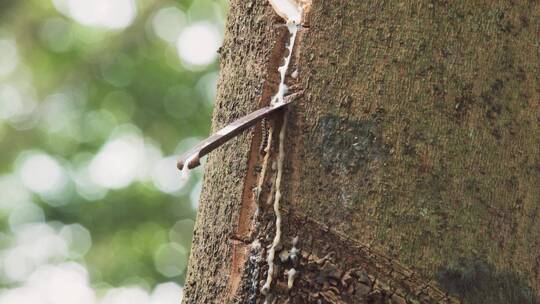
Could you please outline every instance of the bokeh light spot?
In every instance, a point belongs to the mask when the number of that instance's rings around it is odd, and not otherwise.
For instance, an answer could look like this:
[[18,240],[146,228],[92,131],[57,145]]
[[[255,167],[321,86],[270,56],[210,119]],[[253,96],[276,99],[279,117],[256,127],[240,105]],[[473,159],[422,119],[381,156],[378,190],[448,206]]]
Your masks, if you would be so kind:
[[17,67],[19,60],[16,46],[13,40],[4,39],[0,39],[0,78],[9,74]]
[[99,304],[127,304],[125,303],[134,304],[147,304],[149,301],[149,296],[146,291],[139,287],[127,287],[123,288],[118,288],[110,290],[105,296]]
[[30,288],[26,287],[19,287],[21,288],[16,288],[9,290],[5,292],[0,295],[0,304],[45,304],[44,300]]
[[28,152],[28,154],[22,156],[22,163],[19,171],[20,177],[24,185],[29,189],[34,192],[42,194],[60,192],[68,181],[64,170],[56,160],[47,154],[39,152]]
[[84,199],[90,201],[98,200],[104,198],[107,192],[107,190],[93,182],[91,178],[89,173],[88,166],[93,156],[90,152],[81,152],[74,156],[73,161],[72,159],[73,168],[71,168],[70,173],[75,183],[77,193]]
[[185,246],[190,246],[195,222],[191,219],[184,219],[175,223],[175,224],[169,233],[169,237],[171,241],[178,243]]
[[61,92],[63,93],[57,93],[47,96],[40,106],[41,123],[44,129],[50,134],[60,135],[65,138],[80,139],[80,122],[83,106],[84,98],[82,98],[76,94]]
[[79,23],[85,25],[113,29],[122,29],[130,25],[133,21],[137,12],[135,1],[131,0],[54,0],[55,7],[61,12],[69,16]]
[[191,203],[193,209],[197,210],[198,208],[200,198],[200,194],[202,189],[202,180],[198,180],[200,181],[192,188],[190,195],[190,199]]
[[69,248],[70,255],[76,258],[83,257],[87,253],[90,248],[92,243],[91,238],[90,232],[86,228],[79,224],[71,224],[63,226],[59,233],[66,243],[68,244]]
[[151,21],[153,30],[156,35],[163,40],[173,44],[177,41],[181,31],[184,27],[186,23],[186,18],[184,13],[180,10],[174,7],[166,7],[160,9],[153,17]]
[[18,205],[15,209],[10,212],[9,217],[9,224],[12,230],[16,229],[21,226],[26,224],[43,222],[45,219],[45,215],[42,209],[38,206],[32,203],[26,203]]
[[174,277],[182,274],[184,271],[186,265],[187,253],[183,247],[178,244],[174,243],[170,243],[160,246],[154,257],[154,261],[156,268],[159,272],[165,276],[170,277]]
[[203,96],[204,96],[208,106],[213,106],[216,95],[216,92],[218,76],[214,71],[213,73],[209,73],[200,78],[196,86],[197,91]]
[[21,95],[18,89],[12,85],[4,84],[0,86],[0,118],[9,119],[17,115],[23,111],[23,106]]
[[89,172],[91,180],[98,185],[106,188],[117,189],[122,188],[127,186],[137,178],[139,168],[142,164],[144,149],[143,141],[138,135],[132,134],[126,134],[113,139],[106,143],[94,158],[89,165]]
[[168,282],[157,285],[151,295],[150,304],[176,304],[181,302],[183,297],[183,289],[177,284],[172,282]]
[[7,279],[13,282],[22,281],[30,274],[34,265],[32,263],[22,252],[22,250],[15,248],[16,249],[9,250],[2,256],[3,264],[4,274]]
[[12,174],[8,175],[0,176],[0,193],[2,193],[2,199],[0,199],[0,209],[9,211],[21,206],[23,204],[28,202],[32,198],[27,188],[25,187],[17,176]]
[[33,223],[14,228],[15,234],[15,244],[5,252],[5,256],[0,259],[3,263],[5,275],[10,281],[24,281],[34,268],[56,259],[65,259],[68,255],[68,250],[67,245],[64,240],[60,237],[54,229],[45,223]]
[[173,193],[177,192],[186,184],[187,180],[183,180],[179,171],[176,166],[177,160],[177,156],[171,156],[162,159],[157,163],[153,171],[152,176],[152,180],[155,187],[164,192],[169,193]]
[[195,68],[208,65],[214,61],[217,57],[217,51],[221,42],[220,34],[214,25],[208,22],[199,22],[191,25],[183,30],[178,39],[177,44],[177,48],[179,56],[188,67],[194,66]]
[[30,277],[26,284],[33,289],[33,293],[39,294],[41,299],[46,303],[63,304],[70,304],[74,303],[83,304],[95,304],[95,293],[89,285],[87,272],[85,268],[75,263],[65,263],[57,266],[49,265],[45,265],[37,269]]

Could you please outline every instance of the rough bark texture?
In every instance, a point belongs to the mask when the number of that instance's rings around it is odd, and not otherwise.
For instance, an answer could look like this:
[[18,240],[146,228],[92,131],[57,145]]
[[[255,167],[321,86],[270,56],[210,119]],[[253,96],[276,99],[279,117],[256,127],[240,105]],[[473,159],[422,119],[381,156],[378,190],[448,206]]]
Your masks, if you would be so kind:
[[[278,269],[269,299],[282,303],[442,303],[462,301],[466,303],[540,303],[540,107],[540,3],[536,1],[358,1],[314,0],[304,28],[299,33],[291,70],[298,69],[299,78],[288,80],[294,92],[304,92],[289,108],[282,204],[283,215],[282,258],[275,258]],[[253,190],[261,176],[260,131],[257,127],[225,145],[208,157],[185,293],[185,303],[262,303],[259,281],[266,278],[266,252],[275,232],[273,211],[267,200],[272,197],[273,170],[269,169],[258,206]],[[213,124],[214,130],[243,115],[268,103],[278,84],[277,68],[283,55],[287,32],[265,0],[231,0],[224,45],[221,49],[221,74]],[[293,267],[298,271],[292,290],[287,289],[287,271]],[[297,258],[286,254],[295,236],[299,237]],[[270,161],[277,155],[277,139],[274,135]],[[275,117],[274,134],[279,131],[280,117]]]

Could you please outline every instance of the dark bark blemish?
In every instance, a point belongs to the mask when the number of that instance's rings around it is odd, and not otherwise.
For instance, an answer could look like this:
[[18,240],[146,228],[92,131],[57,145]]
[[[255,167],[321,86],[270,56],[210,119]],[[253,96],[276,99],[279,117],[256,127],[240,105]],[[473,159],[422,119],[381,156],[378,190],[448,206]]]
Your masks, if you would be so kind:
[[474,96],[472,91],[473,87],[471,83],[464,85],[455,101],[455,105],[454,107],[455,111],[454,115],[458,122],[463,122],[474,105],[475,101]]
[[468,258],[462,260],[439,271],[436,276],[438,283],[447,291],[457,295],[463,299],[464,303],[482,303],[503,304],[512,303],[533,304],[540,300],[535,297],[533,292],[526,282],[515,273],[508,271],[500,271],[486,261]]
[[385,158],[388,154],[382,143],[381,131],[378,125],[372,121],[353,121],[330,115],[324,117],[319,121],[318,126],[314,133],[317,152],[319,155],[326,170],[331,171],[337,171],[353,173],[361,169],[365,169],[369,163]]

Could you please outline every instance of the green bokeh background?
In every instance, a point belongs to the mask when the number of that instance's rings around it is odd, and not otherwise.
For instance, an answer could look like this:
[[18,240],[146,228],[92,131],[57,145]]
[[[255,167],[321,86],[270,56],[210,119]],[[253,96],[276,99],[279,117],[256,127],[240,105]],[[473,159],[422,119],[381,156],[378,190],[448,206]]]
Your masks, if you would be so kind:
[[[80,192],[71,173],[86,165],[115,134],[127,128],[161,151],[162,156],[178,155],[198,139],[208,136],[218,64],[215,59],[211,64],[194,68],[184,64],[177,53],[176,46],[159,38],[153,31],[152,20],[160,9],[174,7],[185,13],[185,26],[202,21],[209,22],[222,31],[227,2],[218,0],[176,1],[138,0],[136,18],[127,28],[113,30],[82,24],[57,10],[50,0],[0,1],[0,39],[15,40],[19,63],[13,72],[0,78],[0,84],[16,85],[23,95],[32,95],[34,109],[23,115],[0,119],[0,177],[17,179],[21,158],[30,151],[44,153],[59,161],[69,178],[60,196],[50,198],[43,194],[30,192],[30,201],[43,210],[42,222],[54,227],[78,223],[91,233],[91,247],[84,255],[67,258],[85,266],[89,272],[92,286],[103,289],[136,284],[150,289],[158,283],[170,281],[183,284],[200,186],[201,170],[196,170],[182,189],[169,193],[160,191],[150,177],[131,182],[128,186],[115,189],[100,189],[97,194]],[[177,265],[183,270],[168,276],[156,269],[156,255],[164,244],[175,244],[183,254]],[[12,210],[0,208],[0,251],[14,246]],[[53,112],[48,112],[42,107],[58,93],[64,98]],[[0,275],[0,288],[10,288],[20,283]],[[10,193],[0,193],[0,200],[9,205]]]

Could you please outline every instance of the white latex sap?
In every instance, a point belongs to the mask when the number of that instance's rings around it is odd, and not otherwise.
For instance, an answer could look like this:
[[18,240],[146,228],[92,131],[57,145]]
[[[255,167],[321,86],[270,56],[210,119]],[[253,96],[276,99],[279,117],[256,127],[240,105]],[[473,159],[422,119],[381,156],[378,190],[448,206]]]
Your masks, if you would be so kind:
[[293,0],[269,0],[270,3],[278,15],[279,15],[287,21],[287,23],[293,23],[300,24],[302,12],[302,8],[301,4],[297,1]]
[[[285,19],[290,36],[287,47],[287,53],[283,61],[283,65],[278,68],[280,75],[280,81],[278,90],[272,99],[270,104],[277,104],[285,102],[284,97],[288,89],[285,83],[285,80],[292,56],[298,30],[301,22],[302,10],[302,6],[296,0],[268,0],[276,12]],[[281,195],[281,185],[285,150],[284,147],[287,115],[285,114],[279,136],[279,153],[277,159],[277,164],[276,191],[274,199],[274,210],[276,218],[276,234],[267,255],[268,272],[266,280],[261,290],[262,293],[268,295],[271,287],[274,269],[274,260],[276,248],[279,246],[281,237],[281,216],[279,208]],[[292,286],[295,273],[293,268],[289,274],[288,285]],[[269,302],[268,296],[265,303]]]

